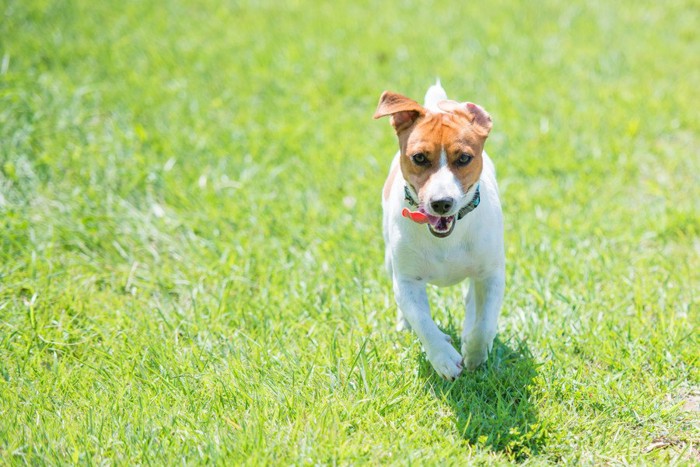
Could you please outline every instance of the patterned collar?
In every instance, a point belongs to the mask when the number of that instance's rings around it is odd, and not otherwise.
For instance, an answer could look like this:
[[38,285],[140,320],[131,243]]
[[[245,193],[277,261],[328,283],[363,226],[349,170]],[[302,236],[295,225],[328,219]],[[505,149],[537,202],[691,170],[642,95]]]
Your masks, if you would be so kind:
[[[480,203],[480,194],[479,183],[477,186],[474,196],[471,201],[460,210],[457,215],[457,220],[461,219],[469,213],[478,207]],[[405,200],[413,207],[419,207],[418,203],[412,196],[407,184],[405,184],[404,187]]]

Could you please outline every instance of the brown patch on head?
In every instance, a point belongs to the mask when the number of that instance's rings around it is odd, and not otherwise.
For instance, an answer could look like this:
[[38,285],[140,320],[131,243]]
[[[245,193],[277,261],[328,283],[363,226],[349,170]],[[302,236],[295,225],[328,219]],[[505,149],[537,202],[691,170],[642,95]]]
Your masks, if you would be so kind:
[[[456,113],[430,113],[416,124],[415,128],[407,138],[405,151],[401,160],[401,166],[404,177],[414,188],[418,192],[420,200],[426,198],[421,194],[429,182],[432,175],[440,169],[442,153],[444,150],[447,165],[461,184],[462,193],[466,193],[479,179],[483,166],[482,153],[485,140],[473,127],[464,114]],[[418,165],[413,160],[413,156],[420,153],[424,154],[429,162],[425,165]],[[460,164],[459,159],[464,155],[471,156],[471,160],[466,165]]]
[[466,118],[473,126],[476,133],[486,138],[488,135],[492,127],[492,120],[490,116],[483,108],[476,104],[470,102],[460,103],[450,100],[444,100],[438,103],[438,107],[442,110],[448,113],[452,113],[460,115]]
[[[424,200],[422,193],[430,181],[431,176],[437,172],[441,165],[441,156],[444,149],[447,165],[461,184],[462,193],[466,193],[479,179],[483,166],[482,154],[484,145],[492,126],[491,118],[485,110],[474,103],[459,103],[455,101],[443,101],[438,104],[443,113],[430,112],[414,101],[398,94],[384,92],[374,118],[392,114],[392,123],[397,133],[401,153],[400,162],[401,171],[406,181],[417,191],[420,200]],[[424,154],[426,164],[416,164],[413,159],[416,154]],[[467,164],[462,163],[468,156],[472,156]]]

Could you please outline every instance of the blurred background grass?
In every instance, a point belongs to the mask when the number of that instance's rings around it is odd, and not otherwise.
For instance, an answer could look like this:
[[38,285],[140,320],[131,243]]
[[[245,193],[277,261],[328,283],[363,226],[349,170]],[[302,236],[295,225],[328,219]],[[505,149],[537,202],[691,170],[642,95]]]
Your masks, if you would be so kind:
[[[695,1],[649,2],[400,2],[112,2],[8,0],[0,8],[0,411],[0,455],[10,462],[96,462],[109,457],[125,462],[232,461],[298,463],[384,461],[440,462],[448,459],[619,462],[697,458],[697,412],[682,409],[697,395],[699,249],[698,108],[700,6]],[[379,95],[386,88],[419,99],[438,75],[451,97],[483,104],[496,120],[487,148],[498,169],[506,220],[508,287],[501,323],[502,346],[488,367],[448,388],[426,371],[413,336],[393,334],[394,305],[382,267],[379,192],[396,144],[388,124],[370,120]],[[435,315],[443,326],[454,329],[461,317],[460,290],[430,291]],[[664,449],[642,450],[658,437],[670,440]]]

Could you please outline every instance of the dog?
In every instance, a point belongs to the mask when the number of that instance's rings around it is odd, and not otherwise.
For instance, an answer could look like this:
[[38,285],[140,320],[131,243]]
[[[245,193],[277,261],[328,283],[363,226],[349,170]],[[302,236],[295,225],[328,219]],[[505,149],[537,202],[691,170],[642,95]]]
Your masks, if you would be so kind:
[[[461,103],[449,100],[439,80],[426,93],[424,106],[400,94],[386,91],[382,94],[373,119],[388,116],[398,138],[399,150],[393,160],[383,190],[382,202],[386,268],[393,282],[393,289],[398,309],[397,329],[412,329],[419,339],[433,368],[441,377],[453,381],[460,375],[465,367],[471,371],[486,361],[492,348],[505,289],[505,259],[503,235],[503,219],[494,165],[484,150],[484,145],[492,127],[492,118],[481,106],[469,102]],[[432,319],[426,289],[427,283],[442,287],[459,283],[470,277],[469,287],[464,297],[466,311],[462,334],[461,354],[452,346],[451,337],[441,331]]]

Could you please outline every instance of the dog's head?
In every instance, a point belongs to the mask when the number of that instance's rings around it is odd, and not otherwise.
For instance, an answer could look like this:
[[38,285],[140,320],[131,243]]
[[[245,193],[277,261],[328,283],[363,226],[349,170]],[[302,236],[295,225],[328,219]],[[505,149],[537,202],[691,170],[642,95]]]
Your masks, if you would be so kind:
[[483,166],[482,155],[484,144],[492,127],[491,117],[482,107],[469,102],[463,103],[447,100],[438,102],[439,112],[432,112],[414,101],[402,95],[386,91],[381,96],[374,118],[389,116],[398,137],[400,149],[400,166],[404,179],[417,195],[420,208],[430,216],[438,219],[429,223],[432,233],[441,237],[449,235],[454,227],[455,217],[459,210],[472,200]]

